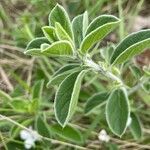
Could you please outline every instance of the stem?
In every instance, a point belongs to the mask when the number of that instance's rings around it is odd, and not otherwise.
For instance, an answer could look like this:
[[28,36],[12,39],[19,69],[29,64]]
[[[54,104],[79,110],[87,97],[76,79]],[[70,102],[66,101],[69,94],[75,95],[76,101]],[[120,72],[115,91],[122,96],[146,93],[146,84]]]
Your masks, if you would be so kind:
[[[40,139],[41,137],[41,139],[49,141],[54,144],[61,144],[62,145],[71,147],[83,150],[90,150],[90,149],[77,145],[72,144],[61,141],[60,141],[53,139],[45,137],[39,134],[38,135]],[[27,128],[21,124],[20,124],[17,122],[6,116],[0,114],[0,118],[1,118],[10,122],[20,127],[21,128],[26,130],[32,134],[35,134],[35,131],[31,130],[32,129]]]
[[95,71],[99,72],[109,78],[114,81],[116,81],[122,85],[124,85],[120,78],[115,75],[109,71],[107,70],[103,70],[105,69],[101,66],[95,63],[92,59],[88,58],[85,59],[85,64],[89,67],[95,70]]

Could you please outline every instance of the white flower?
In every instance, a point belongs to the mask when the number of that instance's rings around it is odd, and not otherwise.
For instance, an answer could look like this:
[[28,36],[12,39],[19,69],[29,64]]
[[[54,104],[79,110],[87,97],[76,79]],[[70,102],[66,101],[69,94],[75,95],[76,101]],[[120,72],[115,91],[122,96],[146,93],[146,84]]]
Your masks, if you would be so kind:
[[20,137],[23,141],[24,139],[24,145],[26,149],[29,149],[35,146],[35,141],[41,140],[40,139],[40,138],[37,132],[32,130],[32,127],[30,127],[28,128],[32,131],[31,132],[27,130],[21,130],[20,135]]
[[98,136],[99,140],[105,142],[109,142],[110,139],[109,134],[108,136],[106,132],[103,128],[103,130],[101,130]]
[[132,121],[132,119],[133,118],[129,117],[127,123],[127,127],[129,127]]

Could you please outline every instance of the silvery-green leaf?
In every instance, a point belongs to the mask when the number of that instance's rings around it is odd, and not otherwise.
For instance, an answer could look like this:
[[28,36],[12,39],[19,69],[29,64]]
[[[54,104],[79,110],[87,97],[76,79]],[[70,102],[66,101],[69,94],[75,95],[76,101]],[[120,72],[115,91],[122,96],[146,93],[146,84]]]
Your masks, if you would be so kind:
[[42,50],[41,53],[47,56],[73,56],[73,49],[71,44],[69,44],[71,43],[65,40],[61,40],[63,41],[58,41],[53,43],[47,48]]
[[51,26],[45,26],[41,28],[43,29],[42,30],[44,34],[44,35],[50,42],[51,43],[55,42],[57,39],[55,33],[55,28]]
[[88,22],[88,15],[86,11],[84,14],[76,16],[73,20],[72,23],[72,28],[74,37],[74,41],[76,46],[76,48],[80,48],[79,47],[82,41],[85,34],[86,28],[87,30]]
[[82,79],[86,71],[84,70],[80,72],[75,72],[66,77],[60,85],[57,91],[55,98],[54,105],[55,115],[57,120],[61,126],[65,127],[68,122],[75,111],[77,104],[80,90],[81,84]]
[[126,89],[125,88],[121,88],[113,91],[112,92],[109,97],[107,101],[106,108],[106,119],[109,126],[109,127],[113,133],[120,137],[122,136],[125,131],[127,127],[127,123],[129,116],[130,112],[129,107],[129,102]]
[[29,42],[26,48],[26,49],[25,53],[27,50],[34,49],[40,49],[41,44],[45,43],[50,44],[48,40],[46,39],[48,38],[43,37],[40,37],[36,38]]
[[131,115],[130,114],[132,120],[130,126],[130,130],[133,136],[136,140],[140,139],[142,136],[142,129],[140,121],[138,117],[135,113],[132,112]]
[[83,142],[83,138],[79,130],[76,129],[69,125],[68,125],[65,127],[64,128],[57,124],[53,125],[50,127],[50,128],[53,133],[56,134],[61,137],[67,140],[77,143],[82,143]]
[[71,44],[72,42],[72,40],[68,34],[63,28],[60,23],[56,22],[55,25],[56,34],[59,40],[66,40],[70,41]]
[[62,67],[55,72],[53,76],[55,76],[65,72],[66,71],[73,69],[80,66],[80,64],[78,63],[72,63],[68,64]]
[[48,38],[42,37],[38,37],[40,38],[36,38],[34,39],[30,42],[28,44],[25,51],[24,52],[25,54],[30,55],[34,55],[38,56],[42,55],[41,52],[41,48],[40,50],[41,44],[45,43],[46,44],[50,44],[50,42],[46,39]]
[[97,42],[101,40],[115,28],[119,24],[120,20],[117,18],[111,15],[102,15],[98,17],[93,20],[88,27],[86,33],[84,40],[82,41],[80,49],[82,53],[87,53],[90,48]]
[[68,15],[64,8],[58,4],[53,8],[53,9],[49,15],[49,23],[50,25],[55,26],[55,23],[58,22],[61,24],[61,25],[71,38],[72,38],[72,36],[71,23]]
[[72,65],[68,65],[64,67],[59,70],[53,75],[51,80],[47,83],[47,87],[48,87],[52,85],[54,85],[52,86],[60,84],[68,75],[74,72],[81,70],[80,66],[79,68],[79,63],[78,65],[76,64],[70,64]]
[[145,50],[145,49],[150,47],[150,29],[146,29],[148,30],[142,30],[138,32],[133,33],[128,36],[120,42],[114,51],[114,52],[111,58],[111,64],[116,65],[114,64],[119,64],[123,63],[131,58],[136,55],[139,54]]
[[26,55],[37,56],[42,56],[44,54],[41,53],[41,49],[40,48],[38,49],[31,49],[24,52]]
[[106,103],[107,98],[108,100],[109,93],[107,92],[99,92],[101,93],[97,93],[90,97],[87,101],[85,108],[85,113],[88,113],[94,109],[94,108],[102,106],[105,102]]

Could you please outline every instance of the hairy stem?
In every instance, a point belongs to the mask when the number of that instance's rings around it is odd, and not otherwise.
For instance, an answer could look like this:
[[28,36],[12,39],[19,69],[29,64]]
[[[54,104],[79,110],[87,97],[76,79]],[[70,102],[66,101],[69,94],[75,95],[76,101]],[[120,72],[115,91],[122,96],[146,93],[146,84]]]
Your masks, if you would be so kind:
[[85,59],[85,64],[89,67],[98,72],[99,72],[109,78],[114,81],[116,81],[121,85],[123,85],[123,83],[121,79],[109,71],[104,69],[103,67],[95,63],[92,59],[88,58]]

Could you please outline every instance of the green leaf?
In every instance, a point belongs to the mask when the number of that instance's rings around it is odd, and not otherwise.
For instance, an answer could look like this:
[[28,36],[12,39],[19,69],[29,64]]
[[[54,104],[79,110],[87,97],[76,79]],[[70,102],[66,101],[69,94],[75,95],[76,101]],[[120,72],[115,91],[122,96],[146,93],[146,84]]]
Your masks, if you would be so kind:
[[0,91],[0,101],[3,101],[5,103],[10,102],[12,99],[9,95],[1,90]]
[[[26,50],[36,49],[40,49],[41,44],[45,43],[49,44],[49,41],[44,37],[41,37],[33,39],[31,42],[29,42],[26,48]],[[26,52],[26,51],[25,50],[25,52]]]
[[54,76],[58,75],[67,71],[75,68],[80,66],[80,64],[76,63],[70,63],[72,64],[68,64],[62,67],[58,70],[55,72],[53,76]]
[[88,16],[88,12],[86,10],[83,14],[83,29],[82,34],[83,32],[83,37],[85,37],[86,32],[89,22]]
[[60,23],[56,22],[55,24],[56,34],[59,40],[66,40],[70,42],[71,43],[72,43],[72,39],[70,38],[68,34],[63,28]]
[[140,121],[138,117],[135,113],[132,112],[130,116],[131,116],[132,120],[130,127],[130,130],[133,136],[136,140],[141,139],[142,135],[142,129]]
[[70,20],[68,15],[64,8],[58,4],[53,8],[53,9],[49,15],[49,24],[53,26],[55,26],[56,21],[57,22],[61,24],[61,25],[68,34],[70,37],[71,39],[72,37],[72,33]]
[[75,111],[77,104],[78,99],[81,86],[81,82],[84,75],[86,71],[84,70],[80,72],[75,72],[71,74],[67,77],[64,80],[60,85],[58,89],[55,97],[54,106],[55,114],[56,118],[60,125],[64,127],[68,122],[71,117]]
[[41,81],[37,81],[35,82],[33,87],[32,88],[32,99],[36,98],[41,99],[42,95],[43,88],[44,84],[44,80],[39,80]]
[[113,16],[109,15],[103,15],[101,16],[100,16],[94,19],[90,24],[87,29],[85,38],[84,39],[81,44],[81,45],[80,49],[82,53],[87,53],[90,48],[96,43],[101,40],[108,34],[119,24],[120,20],[117,18]]
[[144,50],[149,47],[150,47],[150,29],[146,29],[148,30],[142,30],[138,32],[133,33],[128,36],[120,42],[114,51],[114,52],[111,58],[111,63],[112,65],[119,64],[123,63],[131,58],[135,55],[139,54]]
[[127,127],[127,123],[129,116],[130,113],[129,108],[129,104],[126,89],[124,88],[119,88],[121,89],[117,89],[112,92],[109,97],[106,106],[106,119],[109,126],[109,127],[114,134],[121,137],[125,131]]
[[24,54],[34,56],[41,56],[42,55],[41,50],[42,49],[32,49],[25,51]]
[[48,83],[47,86],[48,88],[50,85],[54,85],[52,86],[60,84],[68,75],[72,73],[80,70],[81,72],[81,68],[77,67],[77,68],[72,69],[64,72],[53,77],[52,78]]
[[102,93],[97,93],[90,97],[87,101],[85,108],[85,113],[89,113],[91,111],[96,107],[99,107],[106,103],[107,98],[108,100],[109,93],[107,92],[100,92]]
[[48,40],[44,37],[41,37],[33,39],[30,43],[29,41],[29,44],[27,46],[25,51],[24,52],[25,54],[30,55],[36,55],[37,56],[42,55],[41,52],[40,48],[41,44],[45,43],[50,44]]
[[72,46],[68,41],[64,40],[60,41],[53,43],[47,48],[41,51],[41,53],[46,55],[49,56],[72,56],[73,54],[73,50]]
[[46,137],[50,138],[51,136],[50,129],[48,125],[44,119],[43,121],[43,119],[40,115],[38,116],[37,117],[35,123],[35,128],[39,134],[45,137]]
[[72,71],[75,72],[73,71],[77,71],[77,69],[79,69],[80,64],[75,63],[73,64],[68,64],[64,66],[55,72],[54,75],[53,75],[51,80],[47,83],[47,87],[51,86],[51,85],[55,86],[53,85],[57,85],[61,83],[68,75],[72,73]]
[[55,30],[55,28],[51,26],[45,26],[41,28],[43,29],[42,30],[44,34],[44,35],[50,42],[51,43],[55,42],[57,40]]
[[73,20],[72,23],[72,28],[74,37],[74,41],[77,49],[78,48],[79,48],[85,34],[86,28],[87,30],[88,22],[88,15],[86,11],[84,14],[76,16]]
[[56,134],[65,139],[76,143],[82,143],[83,142],[83,138],[79,130],[76,129],[69,125],[65,126],[67,127],[62,128],[60,125],[56,124],[51,126],[51,131]]

